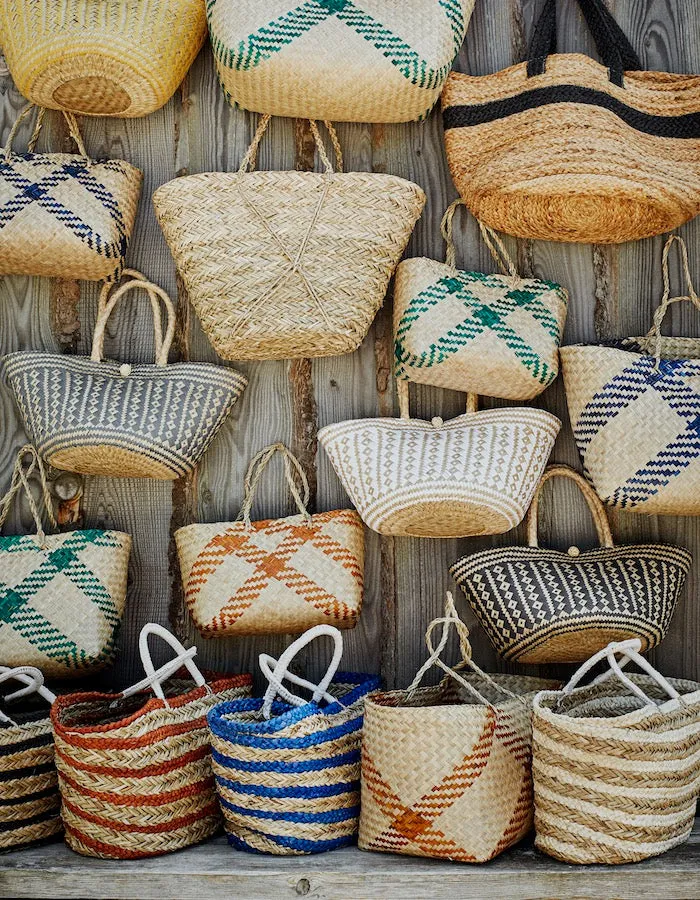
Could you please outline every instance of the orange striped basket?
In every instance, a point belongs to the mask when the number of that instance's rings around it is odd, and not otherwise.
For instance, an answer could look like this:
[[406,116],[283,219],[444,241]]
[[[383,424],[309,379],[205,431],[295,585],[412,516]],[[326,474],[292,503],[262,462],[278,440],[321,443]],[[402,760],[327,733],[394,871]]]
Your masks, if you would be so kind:
[[[130,859],[161,855],[199,842],[217,832],[222,822],[215,794],[206,713],[217,703],[251,696],[251,675],[205,677],[193,662],[196,648],[187,649],[161,625],[147,624],[140,634],[139,649],[147,678],[120,694],[78,693],[61,697],[53,706],[51,716],[55,737],[55,752],[67,845],[77,852],[92,857]],[[177,657],[155,671],[147,643],[151,633],[162,638],[176,651]]]

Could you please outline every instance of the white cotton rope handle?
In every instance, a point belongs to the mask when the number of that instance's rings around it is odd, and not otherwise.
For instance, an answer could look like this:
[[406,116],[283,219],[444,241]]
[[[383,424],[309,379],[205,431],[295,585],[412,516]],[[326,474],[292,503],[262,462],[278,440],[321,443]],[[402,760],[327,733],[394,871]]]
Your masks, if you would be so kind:
[[[193,661],[197,651],[196,647],[186,649],[180,641],[170,632],[162,626],[156,623],[148,623],[142,628],[139,638],[139,651],[146,678],[124,690],[121,695],[126,698],[147,688],[151,688],[157,698],[161,700],[168,706],[162,687],[162,683],[172,676],[183,664],[187,669],[198,687],[206,687],[210,690],[203,675]],[[152,635],[158,636],[172,647],[176,651],[177,656],[156,670],[153,663],[147,639]]]
[[[36,693],[51,705],[56,701],[56,695],[44,686],[44,676],[40,670],[31,666],[24,666],[14,667],[0,666],[0,683],[10,680],[15,679],[27,685],[5,696],[4,700],[9,702]],[[0,710],[0,721],[13,726],[18,724],[11,718]]]
[[[335,698],[327,692],[339,665],[343,651],[343,640],[340,630],[330,625],[322,624],[310,629],[286,648],[277,661],[266,653],[260,654],[259,663],[262,671],[269,683],[263,699],[262,714],[265,719],[270,719],[273,701],[279,696],[292,705],[299,706],[305,705],[309,701],[299,697],[288,690],[283,683],[285,679],[299,686],[305,687],[313,692],[311,701],[317,703],[322,699],[335,703]],[[312,641],[321,636],[330,636],[334,642],[334,652],[325,674],[317,685],[289,672],[289,666],[296,655]]]

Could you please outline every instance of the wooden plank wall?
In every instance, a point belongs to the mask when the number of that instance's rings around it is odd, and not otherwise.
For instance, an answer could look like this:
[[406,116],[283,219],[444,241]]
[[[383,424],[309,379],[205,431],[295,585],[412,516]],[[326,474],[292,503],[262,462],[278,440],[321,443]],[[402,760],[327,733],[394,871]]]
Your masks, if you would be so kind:
[[[242,478],[251,455],[271,441],[284,440],[298,453],[310,477],[318,510],[340,506],[347,501],[326,457],[317,451],[316,431],[327,422],[395,412],[390,321],[390,297],[361,348],[351,356],[312,361],[239,364],[251,383],[196,475],[177,483],[99,478],[85,479],[84,520],[87,525],[124,529],[134,536],[127,614],[113,683],[121,684],[139,674],[136,634],[148,619],[172,624],[183,639],[197,642],[206,664],[233,670],[251,670],[262,647],[275,652],[287,643],[287,637],[203,641],[194,631],[184,609],[172,539],[174,529],[187,522],[227,520],[236,515],[242,498]],[[83,119],[87,150],[94,156],[124,157],[145,170],[144,190],[129,260],[179,300],[176,358],[217,361],[188,305],[153,213],[150,196],[158,185],[183,174],[236,169],[253,133],[257,117],[229,108],[217,83],[210,49],[206,45],[177,95],[161,110],[142,120]],[[423,636],[427,622],[440,612],[445,590],[452,587],[447,567],[460,555],[494,543],[522,542],[523,529],[494,539],[444,540],[391,539],[367,532],[366,600],[360,625],[347,636],[345,666],[382,673],[388,685],[406,685],[425,656]],[[571,291],[566,343],[643,333],[661,293],[660,266],[662,237],[612,248],[508,240],[523,271],[560,282]],[[419,182],[430,198],[406,254],[444,258],[439,226],[442,212],[455,195],[444,157],[440,116],[436,112],[426,122],[393,126],[339,125],[347,170],[390,172]],[[0,354],[22,348],[44,348],[89,354],[96,300],[96,286],[28,278],[0,278]],[[648,68],[700,73],[700,0],[611,0],[611,7]],[[611,518],[620,542],[658,540],[682,543],[693,551],[697,564],[668,636],[654,657],[665,673],[700,678],[699,626],[700,522],[693,518],[655,518],[617,514]],[[457,68],[473,74],[489,73],[522,59],[541,0],[478,0]],[[594,540],[582,503],[569,484],[555,484],[556,509],[548,497],[542,513],[541,538],[559,547]],[[106,351],[112,358],[145,362],[153,350],[147,305],[130,300],[110,322]],[[306,123],[274,119],[260,151],[261,168],[313,167],[313,146]],[[7,484],[14,451],[25,440],[10,395],[0,386],[0,484]],[[560,379],[536,402],[559,415],[565,423],[553,459],[579,465],[568,422],[562,383]],[[493,271],[492,259],[479,241],[476,225],[463,214],[456,232],[461,265]],[[594,52],[573,0],[560,0],[560,50]],[[414,414],[454,416],[462,410],[464,395],[423,387],[414,390]],[[289,512],[289,498],[276,468],[263,483],[254,513],[266,517]],[[0,76],[0,137],[4,140],[23,102],[8,76]],[[487,668],[503,667],[460,598],[460,606],[470,624],[475,658]],[[698,334],[699,324],[692,310],[675,308],[671,317],[672,333]],[[700,285],[700,222],[681,229],[690,246],[694,276]],[[51,114],[43,145],[58,150],[66,140],[58,114]],[[319,669],[326,648],[311,648],[306,663],[312,671]],[[673,275],[678,288],[679,269],[674,260]],[[24,514],[14,527],[29,526]]]

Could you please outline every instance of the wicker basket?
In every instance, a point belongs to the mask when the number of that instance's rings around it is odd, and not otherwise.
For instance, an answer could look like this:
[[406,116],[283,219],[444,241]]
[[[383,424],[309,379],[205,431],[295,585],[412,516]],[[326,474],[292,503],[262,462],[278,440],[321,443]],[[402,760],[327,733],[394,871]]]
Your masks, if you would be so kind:
[[[325,852],[353,843],[357,831],[359,808],[360,744],[365,696],[380,685],[378,677],[336,672],[342,653],[342,633],[329,625],[314,626],[286,649],[278,661],[261,653],[260,665],[270,684],[263,699],[241,700],[217,705],[208,716],[217,789],[230,844],[238,849],[280,855],[298,855]],[[320,635],[332,636],[336,650],[324,678],[316,685],[286,671],[298,651]],[[284,679],[313,692],[308,703],[284,687]]]
[[[82,693],[60,697],[52,708],[51,717],[55,735],[56,759],[67,845],[80,854],[104,858],[134,859],[158,855],[197,843],[214,834],[221,826],[213,780],[206,714],[216,703],[250,696],[251,675],[204,677],[193,662],[196,649],[187,650],[160,625],[148,624],[140,631],[139,650],[147,678],[120,694]],[[176,651],[177,657],[155,671],[148,646],[148,635],[159,635]],[[152,688],[156,698],[150,697],[147,688]],[[161,683],[168,679],[165,691]]]
[[396,377],[419,383],[513,400],[533,399],[555,380],[559,367],[558,348],[563,333],[568,301],[567,292],[557,284],[520,277],[503,244],[495,233],[479,223],[482,235],[502,273],[493,275],[458,270],[455,266],[455,250],[452,231],[455,208],[464,201],[451,203],[441,223],[447,247],[446,264],[425,258],[413,258],[401,262],[397,269],[394,291],[394,318]]
[[27,445],[19,452],[8,492],[0,502],[0,529],[4,523],[16,494],[24,490],[36,528],[35,535],[0,537],[0,660],[11,666],[37,666],[48,676],[63,678],[84,676],[111,664],[115,651],[115,641],[125,607],[128,563],[132,538],[123,532],[88,529],[45,535],[41,515],[32,495],[30,478],[38,476],[47,517],[52,527],[56,525],[43,466],[34,447]]
[[[492,548],[463,557],[452,566],[450,573],[462,587],[476,615],[496,650],[509,660],[528,663],[581,662],[610,642],[638,637],[645,651],[657,645],[664,637],[691,566],[692,555],[684,548],[658,544],[615,546],[604,507],[584,478],[567,466],[552,466],[545,472],[536,491],[527,517],[528,545]],[[575,545],[564,552],[538,547],[537,516],[540,493],[545,482],[556,475],[572,479],[581,490],[594,518],[601,547],[582,552]]]
[[208,25],[220,80],[230,102],[249,110],[276,115],[344,121],[373,122],[402,122],[423,118],[431,111],[464,38],[475,0],[411,0],[407,3],[385,3],[339,0],[301,3],[290,0],[211,0],[207,4]]
[[175,92],[195,58],[206,36],[206,18],[203,0],[33,0],[4,0],[0,7],[0,42],[14,81],[24,96],[40,105],[86,115],[132,117],[147,115],[161,107]]
[[[30,667],[9,668],[0,665],[0,683],[14,678],[27,685],[6,696],[0,701],[0,781],[3,785],[0,800],[0,850],[14,850],[51,839],[61,834],[60,803],[54,757],[53,738],[50,719],[45,704],[54,702],[56,696],[43,686],[43,675],[38,669]],[[34,693],[40,698],[38,702],[26,699],[21,703],[16,702]]]
[[[324,622],[346,629],[356,626],[362,605],[364,565],[364,533],[360,518],[354,510],[334,510],[312,515],[308,512],[309,488],[305,474],[298,461],[283,444],[277,443],[263,449],[252,460],[245,478],[245,496],[239,520],[233,523],[193,524],[177,530],[175,536],[186,601],[195,624],[202,634],[209,637],[233,634],[297,633]],[[265,468],[276,453],[282,454],[286,480],[300,514],[281,519],[251,522],[251,511],[259,481]],[[304,490],[299,494],[294,479],[295,471]]]
[[529,60],[492,75],[475,76],[451,73],[442,96],[447,157],[456,187],[475,216],[493,228],[524,238],[595,243],[619,243],[663,233],[682,224],[700,212],[700,76],[646,71],[602,0],[577,0],[595,38],[602,64],[583,54],[556,54],[556,0],[547,0],[529,49]]
[[[563,691],[539,693],[534,702],[533,774],[534,778],[536,847],[569,863],[629,863],[659,854],[685,841],[692,830],[700,784],[700,683],[661,677],[639,653],[640,641],[632,640],[610,645],[582,666]],[[572,690],[589,668],[606,658],[612,667],[586,687]],[[632,658],[648,675],[626,675],[621,668]]]
[[29,275],[98,281],[118,280],[135,220],[143,177],[141,171],[126,161],[118,159],[93,161],[88,157],[75,118],[70,114],[65,114],[68,129],[78,148],[78,154],[56,153],[38,153],[34,150],[44,119],[44,109],[39,109],[36,125],[25,154],[13,151],[13,143],[20,126],[33,108],[30,104],[19,114],[9,134],[0,171],[0,275]]
[[[208,173],[178,178],[158,188],[153,198],[156,214],[202,326],[217,353],[225,359],[272,359],[328,356],[352,352],[360,345],[385,297],[387,286],[425,203],[425,194],[418,186],[396,176],[363,172],[351,173],[333,172],[315,124],[311,124],[325,172],[252,172],[258,145],[270,117],[264,116],[238,173]],[[341,169],[337,138],[329,125]]]
[[[17,401],[24,424],[43,458],[57,468],[80,473],[124,477],[179,478],[193,469],[210,444],[247,384],[247,378],[231,369],[203,363],[181,363],[168,365],[168,353],[174,335],[175,317],[173,305],[165,292],[134,270],[124,270],[131,280],[118,287],[110,298],[107,284],[101,294],[90,359],[28,350],[6,355],[3,369]],[[155,334],[155,365],[133,365],[102,361],[106,324],[113,309],[126,292],[139,288],[147,291],[153,311]],[[168,322],[163,336],[159,300],[165,305]]]

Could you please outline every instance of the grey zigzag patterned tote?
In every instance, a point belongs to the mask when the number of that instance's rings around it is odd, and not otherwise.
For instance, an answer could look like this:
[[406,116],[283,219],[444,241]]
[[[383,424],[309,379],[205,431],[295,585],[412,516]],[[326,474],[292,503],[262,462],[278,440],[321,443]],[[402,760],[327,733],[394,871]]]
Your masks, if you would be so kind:
[[[475,613],[495,648],[507,659],[525,663],[581,662],[613,641],[640,638],[643,652],[657,645],[665,635],[692,561],[691,553],[684,548],[661,544],[615,546],[604,507],[587,481],[570,467],[556,464],[546,470],[535,493],[527,518],[528,546],[497,547],[461,558],[449,570],[465,593]],[[537,534],[538,501],[544,482],[557,475],[572,479],[580,488],[593,515],[601,546],[584,552],[573,546],[566,552],[539,548]]]
[[[110,298],[107,284],[101,293],[90,358],[31,351],[12,353],[4,358],[4,372],[17,401],[24,425],[43,458],[56,468],[85,474],[176,479],[192,470],[206,450],[248,382],[244,376],[229,368],[202,363],[168,364],[168,352],[174,336],[175,318],[173,305],[166,293],[134,269],[123,272],[132,279],[118,287]],[[137,288],[145,289],[151,302],[155,329],[155,365],[132,365],[102,360],[105,327],[113,308],[125,293]],[[159,299],[167,311],[167,326],[163,336]]]

